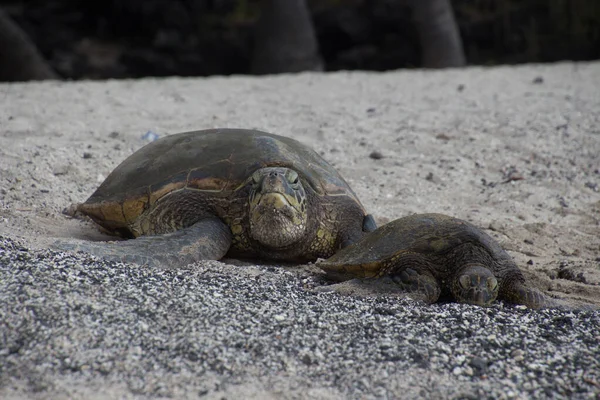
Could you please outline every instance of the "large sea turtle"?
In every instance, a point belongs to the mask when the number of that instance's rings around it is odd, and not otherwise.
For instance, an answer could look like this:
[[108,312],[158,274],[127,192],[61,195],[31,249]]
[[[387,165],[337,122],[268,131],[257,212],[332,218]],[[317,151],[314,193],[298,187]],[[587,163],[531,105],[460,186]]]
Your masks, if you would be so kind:
[[335,251],[352,243],[376,227],[373,217],[368,215],[355,194],[337,171],[313,150],[293,139],[255,130],[235,129],[213,129],[175,134],[161,138],[143,147],[122,162],[84,203],[72,206],[73,213],[88,216],[108,233],[135,240],[112,242],[57,243],[55,247],[65,250],[82,250],[102,257],[143,264],[183,265],[200,259],[219,259],[227,255],[233,257],[257,257],[265,259],[293,261],[308,261],[331,256]]
[[558,307],[562,304],[526,284],[524,276],[513,260],[494,239],[473,225],[465,221],[445,215],[432,213],[411,215],[391,222],[364,236],[361,240],[341,250],[328,259],[317,264],[330,277],[337,280],[364,279],[368,281],[388,280],[411,297],[430,303],[436,302],[442,296],[448,296],[456,301],[485,306],[492,304],[497,298],[512,303],[524,305],[531,308]]

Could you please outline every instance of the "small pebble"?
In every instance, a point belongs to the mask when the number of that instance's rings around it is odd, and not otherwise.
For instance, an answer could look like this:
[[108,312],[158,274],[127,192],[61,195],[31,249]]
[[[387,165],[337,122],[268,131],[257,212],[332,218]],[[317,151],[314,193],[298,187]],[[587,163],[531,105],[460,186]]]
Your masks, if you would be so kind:
[[483,374],[486,372],[488,364],[487,360],[481,357],[475,356],[470,360],[469,365],[475,369],[479,374]]
[[524,360],[524,353],[522,350],[518,349],[517,349],[513,351],[512,350],[511,355],[515,361],[519,362]]
[[159,134],[149,130],[143,136],[142,134],[142,139],[147,141],[152,142],[158,139],[160,136]]
[[54,168],[52,172],[53,172],[53,175],[58,176],[66,175],[67,174],[69,169],[69,165],[65,164],[63,164],[55,167]]
[[371,158],[377,160],[384,158],[383,154],[380,152],[378,151],[374,151],[369,154],[370,159]]

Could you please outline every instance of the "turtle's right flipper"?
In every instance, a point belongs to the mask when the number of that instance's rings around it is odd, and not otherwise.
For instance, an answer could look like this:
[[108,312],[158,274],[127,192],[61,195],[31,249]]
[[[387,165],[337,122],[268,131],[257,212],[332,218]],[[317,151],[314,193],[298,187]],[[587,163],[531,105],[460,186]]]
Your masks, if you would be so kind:
[[218,218],[206,218],[189,227],[171,233],[153,236],[144,236],[134,239],[116,242],[92,242],[72,243],[64,241],[55,242],[51,247],[58,250],[69,251],[80,251],[91,254],[107,260],[135,263],[141,265],[172,267],[180,267],[201,260],[219,260],[225,255],[231,246],[232,236],[229,227]]
[[407,268],[394,272],[389,276],[402,290],[407,292],[413,299],[423,301],[427,303],[433,303],[438,300],[441,292],[441,288],[437,281],[432,275],[418,272],[411,268]]

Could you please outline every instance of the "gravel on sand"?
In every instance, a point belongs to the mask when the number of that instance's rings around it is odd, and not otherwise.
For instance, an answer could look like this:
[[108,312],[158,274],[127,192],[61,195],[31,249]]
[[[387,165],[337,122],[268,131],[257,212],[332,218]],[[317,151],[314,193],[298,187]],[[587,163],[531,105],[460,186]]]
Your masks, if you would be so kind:
[[0,383],[4,397],[20,386],[42,398],[51,393],[58,398],[85,396],[96,385],[97,395],[137,397],[212,398],[473,398],[595,398],[600,380],[600,313],[596,311],[567,312],[554,310],[535,311],[498,304],[489,308],[456,304],[437,304],[426,307],[409,300],[380,297],[357,298],[331,293],[316,293],[309,290],[319,283],[312,276],[277,267],[233,267],[216,261],[178,270],[140,268],[134,265],[98,261],[91,256],[31,250],[8,238],[0,239]]

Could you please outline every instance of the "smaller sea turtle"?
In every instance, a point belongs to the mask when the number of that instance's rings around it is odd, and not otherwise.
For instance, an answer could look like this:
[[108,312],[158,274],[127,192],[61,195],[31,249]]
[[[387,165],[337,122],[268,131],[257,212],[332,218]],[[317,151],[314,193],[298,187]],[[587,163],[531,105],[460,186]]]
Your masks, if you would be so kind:
[[331,257],[317,264],[329,277],[339,280],[348,280],[353,278],[382,279],[392,282],[412,297],[430,303],[436,302],[442,296],[448,296],[459,302],[488,306],[497,299],[534,308],[555,307],[559,306],[558,302],[526,284],[524,276],[508,253],[502,249],[494,239],[473,225],[463,220],[440,214],[416,214],[395,220],[366,235],[362,239],[338,252]]
[[109,243],[86,242],[78,244],[59,242],[53,247],[63,250],[80,250],[108,259],[147,264],[184,265],[198,260],[219,259],[225,256],[292,261],[311,261],[332,255],[336,250],[357,241],[363,234],[376,228],[373,218],[367,213],[355,194],[338,172],[311,148],[291,138],[255,130],[237,129],[212,129],[170,135],[157,140],[141,148],[122,162],[86,201],[71,208],[71,214],[88,216],[108,233],[132,240]]

